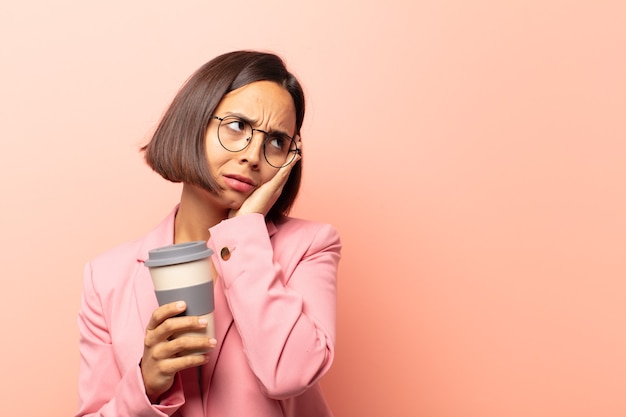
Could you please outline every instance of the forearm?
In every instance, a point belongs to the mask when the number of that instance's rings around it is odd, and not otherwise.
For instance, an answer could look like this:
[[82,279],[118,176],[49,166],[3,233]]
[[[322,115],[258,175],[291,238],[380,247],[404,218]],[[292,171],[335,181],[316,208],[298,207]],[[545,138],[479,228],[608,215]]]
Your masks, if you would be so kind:
[[[79,402],[79,410],[75,416],[106,416],[110,417],[135,416],[165,416],[173,414],[183,403],[182,388],[172,389],[169,395],[158,405],[152,405],[146,395],[139,364],[140,356],[128,355],[128,349],[121,347],[116,348],[105,310],[103,300],[107,298],[100,294],[94,282],[94,271],[90,264],[86,266],[84,276],[84,285],[78,319],[80,337]],[[127,335],[118,339],[131,338],[134,343],[141,343],[141,335],[134,337]],[[127,352],[123,355],[119,355],[119,351]]]
[[230,259],[219,261],[225,294],[243,343],[245,353],[250,366],[269,396],[277,399],[297,395],[314,383],[329,369],[333,358],[334,347],[336,296],[336,272],[340,246],[336,233],[330,233],[319,239],[308,237],[311,241],[311,247],[282,265],[275,261],[274,249],[267,234],[264,223],[251,217],[239,221],[241,228],[245,233],[234,233],[226,227],[218,229],[211,235],[217,250],[222,245],[234,248]]

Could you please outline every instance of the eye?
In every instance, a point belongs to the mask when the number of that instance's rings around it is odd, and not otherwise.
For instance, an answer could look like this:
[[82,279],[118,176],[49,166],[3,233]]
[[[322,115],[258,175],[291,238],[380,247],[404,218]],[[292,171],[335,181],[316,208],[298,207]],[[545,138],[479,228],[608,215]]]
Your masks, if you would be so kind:
[[225,121],[227,122],[224,126],[232,132],[230,133],[242,133],[246,131],[246,122],[240,119],[234,118],[230,119],[226,119]]
[[291,139],[282,135],[274,135],[269,137],[268,142],[268,143],[272,149],[273,150],[284,152],[284,151],[289,150],[288,149]]

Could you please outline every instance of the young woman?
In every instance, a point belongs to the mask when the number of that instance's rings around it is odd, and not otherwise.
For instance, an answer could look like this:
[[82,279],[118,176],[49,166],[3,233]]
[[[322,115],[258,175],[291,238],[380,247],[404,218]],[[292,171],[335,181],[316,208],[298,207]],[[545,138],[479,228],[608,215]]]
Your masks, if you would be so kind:
[[[300,187],[302,152],[300,133],[305,111],[303,89],[278,56],[261,52],[241,51],[221,55],[198,69],[179,91],[144,150],[147,164],[167,180],[183,184],[180,202],[155,230],[140,239],[117,247],[91,261],[85,268],[83,293],[79,315],[80,342],[79,409],[77,416],[155,416],[216,417],[331,416],[317,383],[332,364],[335,338],[336,278],[341,246],[338,234],[332,226],[286,217]],[[184,301],[158,306],[148,268],[144,264],[150,250],[167,245],[204,239],[213,251],[212,261],[215,271],[215,340],[207,337],[175,337],[179,332],[204,329],[206,322],[197,316],[183,316]],[[200,350],[206,354],[188,354]]]

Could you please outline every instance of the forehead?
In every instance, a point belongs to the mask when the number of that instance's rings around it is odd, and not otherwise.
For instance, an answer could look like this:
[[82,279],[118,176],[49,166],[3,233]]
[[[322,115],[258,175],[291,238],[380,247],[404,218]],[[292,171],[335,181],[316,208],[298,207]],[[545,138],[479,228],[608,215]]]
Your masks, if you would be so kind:
[[245,117],[257,128],[284,131],[292,134],[296,123],[295,108],[292,97],[284,87],[272,81],[259,81],[248,84],[225,95],[215,110],[216,115],[222,117],[229,115],[237,115]]

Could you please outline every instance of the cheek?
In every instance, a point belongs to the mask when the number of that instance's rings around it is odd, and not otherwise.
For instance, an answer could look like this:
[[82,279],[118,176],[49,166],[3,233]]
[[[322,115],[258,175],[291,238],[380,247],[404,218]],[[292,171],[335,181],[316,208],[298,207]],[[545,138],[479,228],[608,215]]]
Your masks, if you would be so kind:
[[215,170],[229,160],[232,154],[222,148],[221,145],[209,142],[207,142],[205,146],[206,152],[206,158],[208,162],[211,171]]

